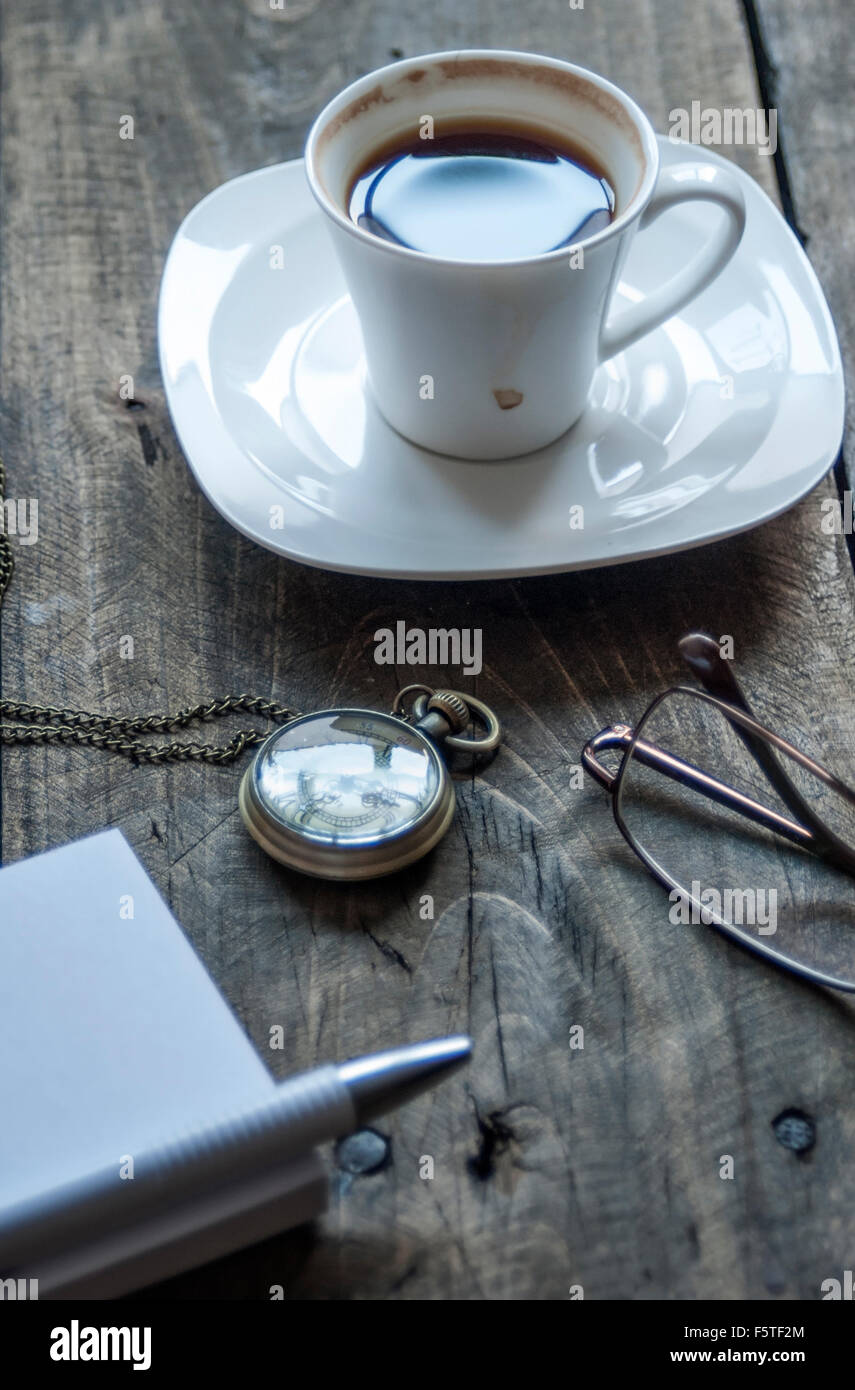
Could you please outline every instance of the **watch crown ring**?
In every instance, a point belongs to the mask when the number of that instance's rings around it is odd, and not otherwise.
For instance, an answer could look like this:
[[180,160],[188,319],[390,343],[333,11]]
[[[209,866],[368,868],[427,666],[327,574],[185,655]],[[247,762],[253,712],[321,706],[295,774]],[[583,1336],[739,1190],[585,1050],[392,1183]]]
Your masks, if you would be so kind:
[[454,733],[460,733],[467,727],[470,721],[470,714],[469,709],[464,700],[455,692],[447,690],[438,690],[427,700],[427,708],[441,713],[451,726]]

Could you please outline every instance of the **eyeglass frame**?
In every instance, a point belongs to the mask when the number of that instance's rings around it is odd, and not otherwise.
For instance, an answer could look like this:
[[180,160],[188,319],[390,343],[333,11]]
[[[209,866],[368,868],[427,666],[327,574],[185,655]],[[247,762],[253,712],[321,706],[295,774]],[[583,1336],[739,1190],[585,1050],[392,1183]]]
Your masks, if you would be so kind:
[[[634,728],[624,724],[609,725],[588,741],[581,752],[584,769],[610,794],[615,821],[625,841],[659,883],[702,911],[704,920],[729,938],[762,958],[803,979],[844,992],[855,993],[855,984],[792,959],[729,922],[707,905],[700,903],[638,842],[627,826],[622,811],[622,793],[625,775],[633,759],[696,790],[796,844],[855,877],[855,849],[839,838],[814,812],[771,753],[775,748],[824,783],[855,807],[855,791],[833,773],[754,718],[732,672],[721,657],[717,642],[703,634],[692,634],[680,643],[681,652],[706,685],[726,691],[731,698],[683,685],[671,686],[653,699]],[[719,710],[733,727],[789,809],[809,824],[809,828],[762,805],[701,770],[640,738],[647,720],[665,700],[676,694],[698,699]],[[600,752],[618,748],[625,750],[616,773],[599,762]]]

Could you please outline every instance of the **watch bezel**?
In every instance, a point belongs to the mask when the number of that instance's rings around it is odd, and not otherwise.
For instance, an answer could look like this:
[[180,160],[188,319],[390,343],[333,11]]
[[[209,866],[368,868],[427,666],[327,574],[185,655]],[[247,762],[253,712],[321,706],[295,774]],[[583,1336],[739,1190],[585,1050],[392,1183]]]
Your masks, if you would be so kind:
[[[447,829],[453,815],[455,800],[453,785],[447,768],[433,741],[420,729],[390,713],[349,706],[321,709],[300,715],[275,729],[257,751],[241,782],[239,804],[244,823],[256,842],[277,861],[310,876],[332,879],[351,880],[381,876],[399,869],[429,853]],[[393,722],[404,727],[409,735],[425,750],[436,773],[436,785],[430,801],[412,822],[396,830],[337,843],[332,838],[307,829],[296,830],[281,820],[259,790],[258,781],[268,747],[297,725],[330,716],[353,716],[371,721]]]

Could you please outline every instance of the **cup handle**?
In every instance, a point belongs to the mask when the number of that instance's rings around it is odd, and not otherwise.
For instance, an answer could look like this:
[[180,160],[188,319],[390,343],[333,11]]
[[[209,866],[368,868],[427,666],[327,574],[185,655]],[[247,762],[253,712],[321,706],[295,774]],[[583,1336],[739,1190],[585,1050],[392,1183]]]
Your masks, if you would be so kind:
[[661,169],[653,195],[640,220],[639,230],[643,231],[667,209],[684,201],[702,200],[719,203],[728,214],[727,219],[689,263],[639,303],[620,313],[606,324],[601,335],[600,360],[605,360],[619,353],[673,315],[706,288],[733,255],[742,237],[746,217],[743,193],[736,176],[720,166],[697,162],[686,162]]

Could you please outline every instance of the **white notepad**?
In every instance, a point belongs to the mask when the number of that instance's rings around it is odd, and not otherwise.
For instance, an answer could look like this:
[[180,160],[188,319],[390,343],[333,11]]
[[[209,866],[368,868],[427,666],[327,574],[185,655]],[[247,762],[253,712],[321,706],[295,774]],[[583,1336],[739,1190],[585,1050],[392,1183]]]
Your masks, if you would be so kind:
[[120,832],[114,829],[0,870],[0,1114],[4,1115],[0,1177],[0,1209],[191,1128],[202,1127],[271,1093],[276,1084]]
[[[1,870],[0,878],[0,1214],[13,1220],[18,1204],[75,1181],[189,1132],[210,1130],[236,1114],[275,1100],[277,1086],[121,834],[111,830]],[[145,1221],[104,1233],[25,1272],[35,1276],[41,1297],[110,1298],[203,1263],[317,1215],[326,1207],[327,1182],[318,1154],[310,1151],[261,1174],[236,1171],[226,1188],[166,1208]]]

